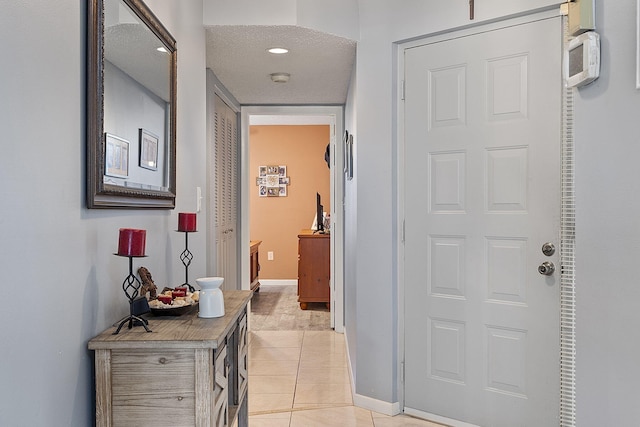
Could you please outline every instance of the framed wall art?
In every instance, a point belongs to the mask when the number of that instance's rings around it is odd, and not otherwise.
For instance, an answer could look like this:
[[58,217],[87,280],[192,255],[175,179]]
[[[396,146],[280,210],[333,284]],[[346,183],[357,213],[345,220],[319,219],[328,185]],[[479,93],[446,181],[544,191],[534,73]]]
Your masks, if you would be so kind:
[[143,168],[156,171],[158,168],[158,137],[155,135],[141,128],[139,130],[139,166]]
[[129,158],[129,142],[124,139],[108,133],[105,133],[105,175],[121,178],[128,178]]
[[344,144],[345,150],[345,161],[344,170],[347,180],[352,180],[353,176],[353,135],[346,131],[345,132]]
[[290,177],[287,176],[287,169],[286,165],[265,165],[263,166],[259,166],[258,176],[256,179],[256,184],[258,187],[258,193],[260,197],[287,197],[287,188],[290,183]]

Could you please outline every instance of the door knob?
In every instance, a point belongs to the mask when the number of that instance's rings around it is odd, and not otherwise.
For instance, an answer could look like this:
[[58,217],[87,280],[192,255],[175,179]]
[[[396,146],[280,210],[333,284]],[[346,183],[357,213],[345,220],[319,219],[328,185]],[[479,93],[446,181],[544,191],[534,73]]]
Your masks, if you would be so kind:
[[543,275],[550,276],[554,273],[555,269],[555,267],[553,263],[548,261],[544,261],[538,268],[538,272]]

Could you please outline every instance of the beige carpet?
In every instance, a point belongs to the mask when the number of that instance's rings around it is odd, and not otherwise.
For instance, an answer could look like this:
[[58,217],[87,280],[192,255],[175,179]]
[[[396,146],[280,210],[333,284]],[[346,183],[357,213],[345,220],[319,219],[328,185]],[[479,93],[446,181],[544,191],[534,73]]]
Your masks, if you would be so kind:
[[309,303],[307,310],[301,310],[297,298],[297,286],[269,285],[271,286],[261,286],[259,292],[255,293],[251,303],[250,326],[251,331],[268,330],[331,330],[330,323],[330,312],[324,303]]

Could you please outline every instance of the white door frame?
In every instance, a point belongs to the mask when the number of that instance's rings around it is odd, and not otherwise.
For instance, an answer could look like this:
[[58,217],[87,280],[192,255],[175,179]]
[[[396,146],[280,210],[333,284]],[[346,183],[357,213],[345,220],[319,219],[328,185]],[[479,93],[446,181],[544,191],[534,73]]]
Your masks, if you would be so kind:
[[[489,23],[481,22],[460,28],[455,28],[444,33],[426,34],[422,37],[408,42],[398,42],[396,51],[397,79],[397,142],[397,165],[396,174],[398,205],[398,256],[397,260],[398,288],[398,358],[399,362],[397,368],[398,380],[398,398],[401,408],[400,413],[405,411],[404,375],[405,321],[405,311],[404,300],[406,281],[404,274],[404,224],[405,182],[403,173],[404,169],[405,134],[404,123],[405,118],[404,109],[404,77],[405,73],[404,52],[407,49],[427,44],[435,43],[456,37],[462,37],[478,33],[481,26],[483,30],[491,30],[525,23],[561,15],[560,9],[555,5],[529,14],[516,17],[508,17],[500,21]],[[468,427],[469,424],[457,422],[430,414],[416,412],[411,414],[418,417],[451,424],[456,427]],[[563,348],[571,350],[575,353],[575,341],[560,343]],[[568,225],[561,222],[561,234]],[[575,405],[575,395],[569,399]],[[561,309],[564,313],[565,306],[561,304]],[[561,395],[561,400],[567,397]],[[567,155],[564,151],[563,156]]]
[[249,129],[252,119],[270,119],[277,120],[281,124],[328,124],[333,128],[330,135],[331,153],[330,183],[331,193],[331,303],[331,326],[339,333],[344,333],[344,266],[343,262],[344,256],[344,153],[341,143],[341,136],[344,132],[343,107],[329,106],[250,106],[241,108],[240,185],[240,252],[241,274],[240,278],[242,289],[249,289],[250,256],[249,247],[250,238],[249,221],[249,198],[250,184],[249,161]]

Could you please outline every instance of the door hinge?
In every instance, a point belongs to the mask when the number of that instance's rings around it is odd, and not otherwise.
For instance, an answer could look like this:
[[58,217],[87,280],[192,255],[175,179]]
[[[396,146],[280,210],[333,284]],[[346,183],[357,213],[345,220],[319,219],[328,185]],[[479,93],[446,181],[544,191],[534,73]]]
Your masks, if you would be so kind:
[[405,220],[402,221],[401,239],[402,243],[405,243]]
[[400,366],[400,380],[403,384],[405,381],[405,362],[403,361]]
[[565,3],[560,4],[560,15],[563,16],[568,16],[569,5],[568,4],[569,2]]
[[400,92],[401,100],[405,100],[405,80],[402,80],[401,83]]

